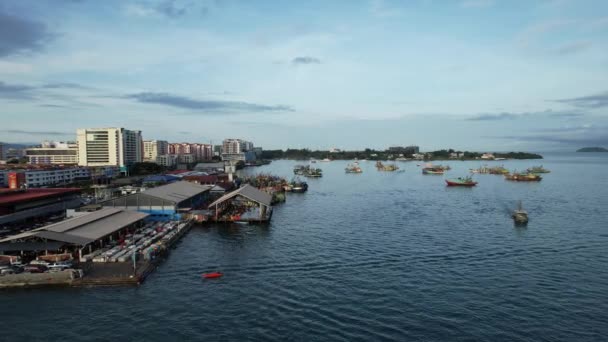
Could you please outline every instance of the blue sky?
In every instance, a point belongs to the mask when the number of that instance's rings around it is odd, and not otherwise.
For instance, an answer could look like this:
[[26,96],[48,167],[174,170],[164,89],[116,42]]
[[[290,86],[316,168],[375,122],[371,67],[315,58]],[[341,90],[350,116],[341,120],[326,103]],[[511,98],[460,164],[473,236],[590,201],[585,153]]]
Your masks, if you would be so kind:
[[0,141],[13,142],[74,139],[76,127],[120,127],[142,130],[145,139],[215,142],[227,137],[245,138],[267,148],[305,147],[326,148],[333,146],[350,149],[418,144],[425,150],[447,148],[478,150],[569,150],[584,146],[608,146],[608,1],[547,0],[543,1],[472,0],[352,1],[184,1],[0,0]]

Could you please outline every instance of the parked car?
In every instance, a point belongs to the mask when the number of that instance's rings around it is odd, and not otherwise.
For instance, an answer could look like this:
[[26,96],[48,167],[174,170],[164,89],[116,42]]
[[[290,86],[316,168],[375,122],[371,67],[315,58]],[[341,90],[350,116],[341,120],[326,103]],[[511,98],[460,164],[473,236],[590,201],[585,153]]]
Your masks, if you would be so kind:
[[0,270],[0,275],[14,274],[15,273],[13,269],[11,268],[3,268],[1,269]]
[[71,268],[71,265],[69,266],[65,264],[59,263],[56,263],[49,265],[48,268],[50,272],[57,271],[57,270],[60,271]]
[[30,262],[30,265],[40,265],[47,266],[47,268],[50,264],[50,263],[44,260],[34,260]]
[[24,269],[24,267],[20,266],[12,265],[11,268],[15,274],[23,273]]
[[28,265],[24,267],[24,272],[29,273],[43,273],[48,270],[47,269],[47,268],[41,265]]

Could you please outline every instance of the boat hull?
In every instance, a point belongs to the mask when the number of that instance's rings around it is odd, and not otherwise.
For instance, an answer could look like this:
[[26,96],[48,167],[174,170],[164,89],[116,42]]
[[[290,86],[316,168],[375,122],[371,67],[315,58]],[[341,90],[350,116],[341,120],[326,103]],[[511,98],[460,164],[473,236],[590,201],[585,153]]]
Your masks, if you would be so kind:
[[448,186],[453,186],[468,187],[472,187],[477,185],[477,182],[460,182],[448,180],[446,180],[447,187]]

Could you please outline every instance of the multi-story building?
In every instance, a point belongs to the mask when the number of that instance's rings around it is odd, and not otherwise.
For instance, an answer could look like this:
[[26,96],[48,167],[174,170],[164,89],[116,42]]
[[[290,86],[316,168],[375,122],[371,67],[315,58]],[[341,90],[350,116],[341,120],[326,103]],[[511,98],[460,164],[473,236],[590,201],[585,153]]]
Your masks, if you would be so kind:
[[4,160],[4,146],[0,141],[0,160]]
[[[191,143],[170,143],[168,149],[168,153],[172,155],[176,155],[180,156],[185,155],[192,155],[194,159],[193,158],[193,162],[197,162],[208,161],[212,159],[213,155],[213,146],[209,144]],[[190,160],[190,157],[186,157],[186,158]]]
[[222,160],[235,161],[250,161],[255,160],[255,153],[253,153],[254,147],[253,143],[251,142],[239,139],[224,139],[222,146]]
[[163,155],[158,155],[156,159],[156,163],[162,166],[168,167],[172,167],[176,165],[177,165],[179,156],[174,154],[165,154]]
[[129,130],[122,128],[90,128],[88,129],[77,129],[78,147],[78,156],[79,160],[78,164],[82,166],[117,166],[124,168],[134,163],[143,161],[143,144],[141,131]]
[[78,164],[78,145],[74,142],[43,142],[40,147],[28,148],[24,149],[25,156],[30,164]]
[[169,153],[169,142],[162,140],[153,140],[149,141],[143,141],[144,155],[144,161],[156,162],[158,156],[165,155]]
[[68,167],[46,166],[46,167],[28,166],[24,165],[24,168],[9,168],[0,170],[0,187],[5,187],[20,188],[24,187],[29,188],[34,188],[52,186],[62,186],[74,183],[77,181],[88,180],[96,180],[102,178],[109,179],[115,177],[119,172],[118,167],[84,167],[74,166]]

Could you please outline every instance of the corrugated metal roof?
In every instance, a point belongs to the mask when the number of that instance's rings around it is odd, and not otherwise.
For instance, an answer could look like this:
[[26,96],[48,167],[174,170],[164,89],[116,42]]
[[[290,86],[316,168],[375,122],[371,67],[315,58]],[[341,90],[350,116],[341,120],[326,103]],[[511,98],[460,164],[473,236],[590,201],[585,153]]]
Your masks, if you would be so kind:
[[122,211],[119,213],[111,216],[104,220],[96,221],[69,231],[68,234],[75,236],[89,239],[91,242],[99,239],[123,228],[142,219],[146,218],[150,214],[134,211]]
[[149,214],[133,211],[127,211],[115,208],[107,208],[84,215],[27,232],[11,236],[0,241],[0,243],[5,242],[28,238],[40,238],[83,246],[113,233],[149,216]]
[[65,232],[83,225],[88,224],[121,212],[121,209],[113,208],[104,208],[84,215],[69,219],[53,224],[44,227],[43,226],[44,230],[58,232]]
[[147,190],[141,193],[141,194],[167,200],[176,203],[176,204],[191,198],[202,193],[210,190],[211,186],[201,185],[185,181],[180,181]]
[[16,190],[9,190],[0,192],[0,205],[7,205],[21,202],[25,202],[30,201],[52,197],[61,196],[67,194],[71,194],[80,193],[82,189],[74,188],[50,188],[48,189],[38,189]]
[[91,242],[96,241],[90,239],[65,233],[61,233],[49,231],[42,231],[35,233],[35,237],[41,238],[68,243],[76,245],[85,246]]
[[272,195],[262,191],[248,184],[247,184],[242,187],[221,197],[217,200],[208,206],[211,207],[225,201],[238,195],[246,197],[254,201],[265,205],[270,206],[272,202]]

